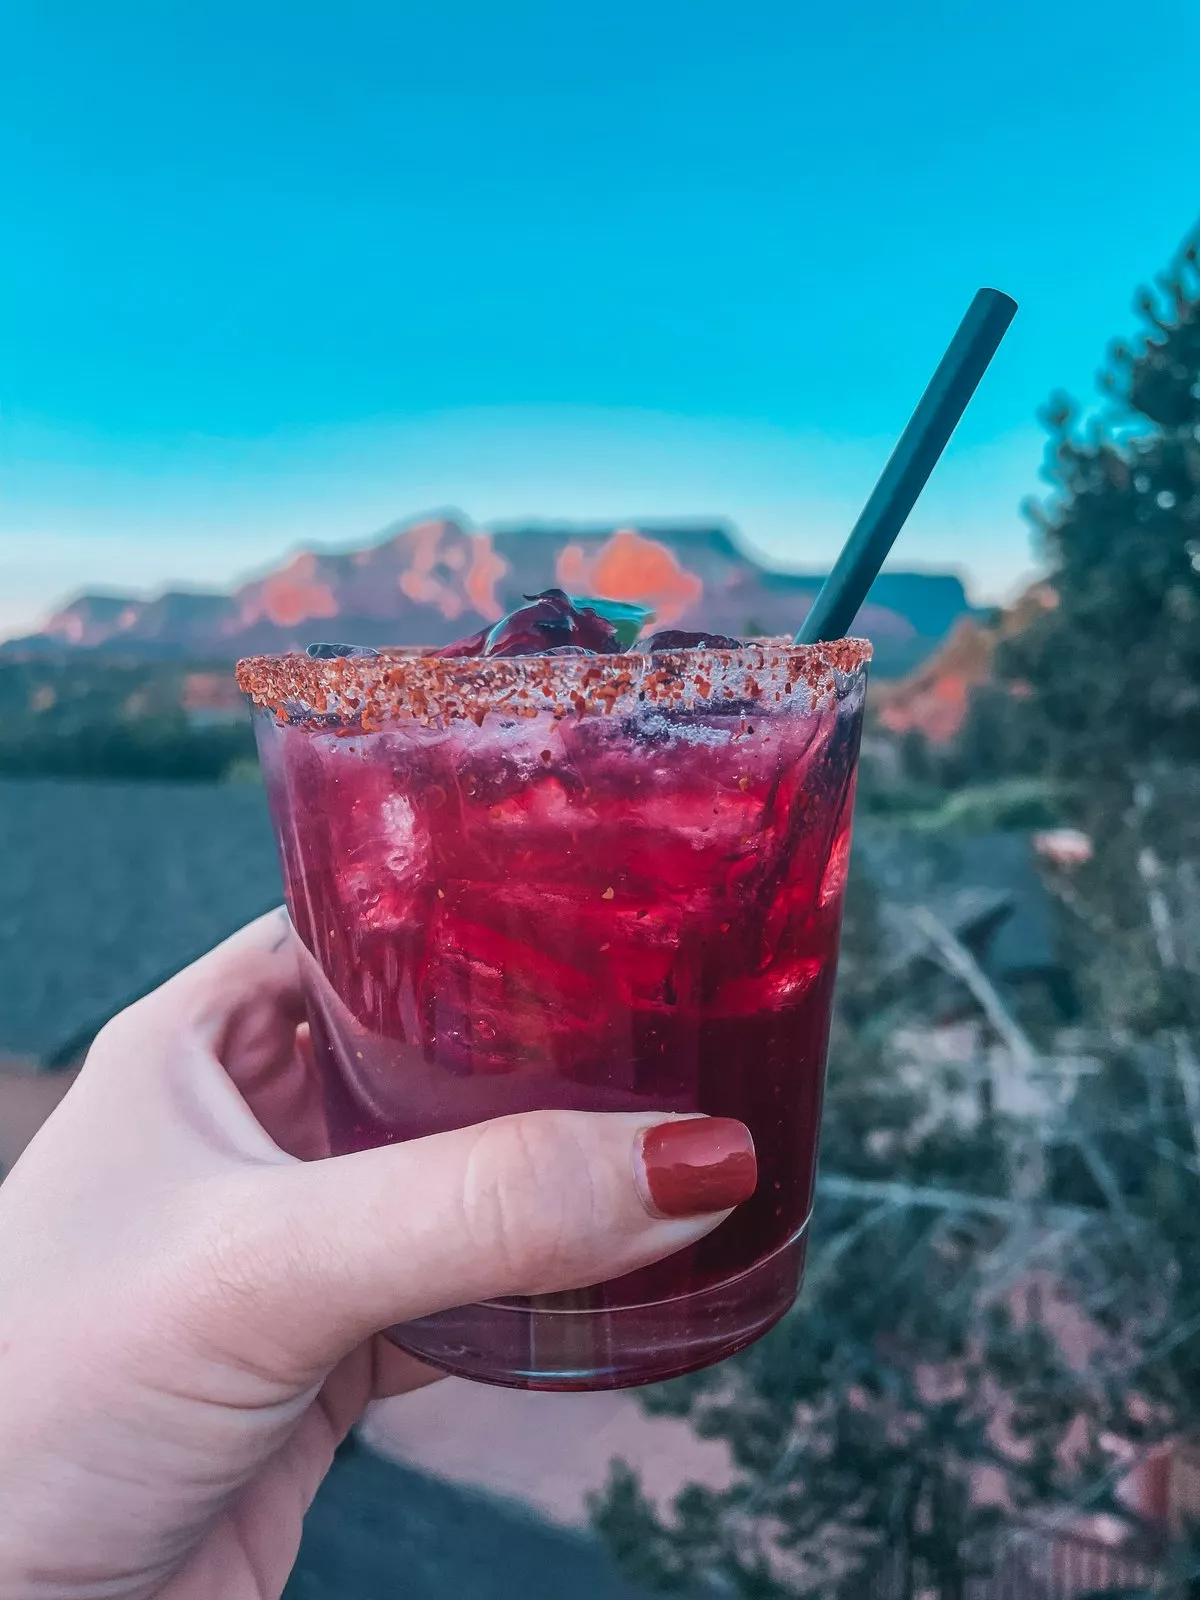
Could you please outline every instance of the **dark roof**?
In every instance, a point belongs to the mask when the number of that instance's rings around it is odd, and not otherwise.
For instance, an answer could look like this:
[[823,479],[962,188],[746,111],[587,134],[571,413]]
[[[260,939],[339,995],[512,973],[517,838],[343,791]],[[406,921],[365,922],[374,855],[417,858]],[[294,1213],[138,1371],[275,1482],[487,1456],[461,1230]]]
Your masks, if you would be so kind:
[[108,1018],[283,897],[263,790],[256,784],[207,785],[0,779],[0,832],[5,863],[0,873],[0,1052],[51,1063],[83,1045]]
[[[0,779],[0,833],[6,862],[0,876],[0,1052],[53,1063],[83,1046],[109,1017],[283,897],[263,790],[256,784],[129,783]],[[986,952],[986,966],[998,976],[1011,978],[1057,966],[1055,909],[1039,877],[1027,834],[931,835],[874,827],[866,818],[857,830],[856,855],[886,902],[928,904],[959,936]]]
[[[1014,913],[1014,898],[1010,893],[965,887],[931,898],[927,906],[947,930],[979,959],[987,961],[1001,927]],[[889,978],[902,979],[915,963],[928,963],[931,959],[928,937],[909,914],[906,906],[885,900],[880,904],[880,919],[884,933],[884,971]]]
[[336,1461],[307,1516],[299,1560],[284,1594],[284,1600],[439,1600],[609,1600],[635,1600],[639,1593],[619,1580],[601,1547],[588,1538],[555,1528],[511,1503],[443,1483],[386,1461],[359,1447]]
[[855,854],[883,900],[900,907],[924,903],[966,943],[976,945],[975,934],[986,947],[985,966],[993,975],[1010,980],[1059,968],[1057,909],[1039,874],[1029,833],[996,831],[984,834],[924,833],[865,824],[856,828]]
[[[282,897],[263,791],[257,786],[0,780],[0,834],[5,856],[0,878],[0,1050],[51,1061],[84,1043],[107,1018]],[[300,1557],[284,1600],[490,1600],[635,1600],[594,1543],[541,1522],[520,1508],[425,1477],[359,1450],[340,1457],[308,1514]],[[952,906],[947,920],[960,932],[991,921],[1005,908],[992,942],[1019,971],[1052,958],[1052,910],[1035,870],[1026,837],[1006,834],[919,845],[911,834],[890,841],[863,827],[857,852],[886,897]]]

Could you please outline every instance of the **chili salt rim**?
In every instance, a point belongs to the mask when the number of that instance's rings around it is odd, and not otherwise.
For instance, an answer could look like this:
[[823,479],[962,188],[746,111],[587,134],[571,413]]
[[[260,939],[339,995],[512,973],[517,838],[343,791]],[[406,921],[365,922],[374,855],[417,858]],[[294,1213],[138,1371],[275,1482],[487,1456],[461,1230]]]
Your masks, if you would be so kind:
[[487,716],[532,717],[547,711],[558,717],[609,714],[651,704],[667,709],[718,708],[722,701],[755,701],[765,708],[799,694],[808,705],[837,692],[838,686],[864,670],[874,653],[868,640],[846,638],[809,645],[762,641],[731,649],[701,648],[651,654],[627,652],[593,656],[441,657],[403,648],[383,649],[375,656],[314,658],[305,654],[263,655],[238,661],[237,684],[255,706],[274,712],[279,721],[338,723],[369,731],[408,716],[425,725],[467,718],[481,725]]

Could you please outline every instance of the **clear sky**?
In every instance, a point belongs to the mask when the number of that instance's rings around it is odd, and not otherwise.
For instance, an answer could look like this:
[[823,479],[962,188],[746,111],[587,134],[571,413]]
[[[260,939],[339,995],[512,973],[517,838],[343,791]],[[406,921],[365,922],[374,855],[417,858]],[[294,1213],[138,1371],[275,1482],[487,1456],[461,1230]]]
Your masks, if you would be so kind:
[[1018,321],[896,553],[899,565],[961,566],[984,596],[1004,593],[1032,563],[1018,502],[1039,483],[1038,405],[1059,385],[1087,396],[1109,337],[1132,329],[1131,292],[1166,262],[1200,209],[1200,127],[1180,64],[1200,58],[1200,5],[1148,11],[1109,0],[567,0],[297,1],[9,0],[0,6],[0,633],[82,586],[153,588],[170,580],[222,584],[302,543],[360,541],[394,518],[451,504],[477,519],[725,514],[774,559],[814,567],[829,561],[975,288],[991,282],[1022,302]]

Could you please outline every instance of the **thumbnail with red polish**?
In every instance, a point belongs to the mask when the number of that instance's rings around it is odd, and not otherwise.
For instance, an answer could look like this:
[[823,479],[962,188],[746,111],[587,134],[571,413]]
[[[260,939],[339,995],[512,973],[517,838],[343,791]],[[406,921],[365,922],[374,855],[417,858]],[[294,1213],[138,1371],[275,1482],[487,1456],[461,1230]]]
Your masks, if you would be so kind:
[[664,1217],[695,1216],[727,1209],[746,1201],[754,1192],[757,1181],[757,1164],[751,1135],[745,1125],[734,1119],[701,1117],[660,1124],[643,1134],[642,1153],[646,1184],[654,1209]]

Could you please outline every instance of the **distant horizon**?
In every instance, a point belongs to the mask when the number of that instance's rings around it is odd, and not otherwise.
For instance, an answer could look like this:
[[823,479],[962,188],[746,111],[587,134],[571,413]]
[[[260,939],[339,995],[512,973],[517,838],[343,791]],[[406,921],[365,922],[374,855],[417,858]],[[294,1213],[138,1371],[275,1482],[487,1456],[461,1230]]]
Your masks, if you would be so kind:
[[[1041,490],[1041,407],[1061,389],[1090,402],[1109,342],[1136,330],[1135,291],[1169,264],[1196,219],[1192,105],[1132,68],[1124,0],[1018,0],[961,13],[940,0],[859,0],[838,10],[745,0],[734,15],[717,0],[612,0],[598,12],[523,0],[418,8],[349,0],[334,13],[267,0],[210,0],[201,11],[68,1],[5,16],[0,74],[0,637],[28,629],[73,593],[219,589],[299,548],[359,544],[412,506],[468,505],[481,525],[546,515],[635,525],[649,518],[722,516],[770,563],[813,571],[832,562],[973,294],[983,284],[1011,293],[1021,311],[898,543],[895,568],[958,572],[978,601],[1003,601],[1039,569],[1020,503]],[[1172,47],[1182,60],[1200,53],[1200,7],[1175,20]],[[1102,127],[1103,159],[1075,158]]]
[[[632,408],[504,406],[473,408],[239,441],[205,436],[151,445],[102,436],[66,437],[58,430],[0,417],[0,512],[5,512],[5,482],[43,478],[55,497],[13,502],[17,539],[3,541],[0,561],[0,639],[24,634],[78,593],[156,594],[171,589],[223,592],[301,550],[359,548],[390,528],[448,508],[470,507],[470,527],[551,523],[607,526],[722,522],[765,563],[783,570],[818,572],[830,567],[895,442],[887,435],[838,439],[749,419],[688,417]],[[1045,439],[1034,426],[998,439],[970,438],[969,413],[897,542],[888,570],[954,571],[977,604],[1005,603],[1040,571],[1019,505],[1037,493]],[[396,508],[435,508],[398,516]]]
[[[717,516],[659,516],[618,520],[556,517],[500,518],[485,522],[474,520],[458,506],[439,506],[394,519],[364,539],[308,541],[291,545],[274,558],[233,573],[227,583],[196,583],[169,579],[140,587],[90,584],[59,596],[38,616],[24,625],[0,626],[0,643],[37,633],[41,624],[84,598],[153,601],[171,593],[223,596],[282,568],[301,554],[336,556],[385,544],[408,528],[435,521],[451,521],[472,535],[525,532],[552,537],[559,535],[599,536],[630,527],[651,538],[664,531],[720,530],[728,534],[738,549],[764,569],[786,575],[817,579],[826,576],[833,561],[823,566],[779,560],[755,545],[730,518]],[[1022,576],[1010,594],[991,599],[975,593],[966,570],[936,563],[896,559],[889,559],[883,570],[889,574],[956,578],[961,582],[969,603],[976,608],[1005,603],[1038,579],[1036,570]]]

